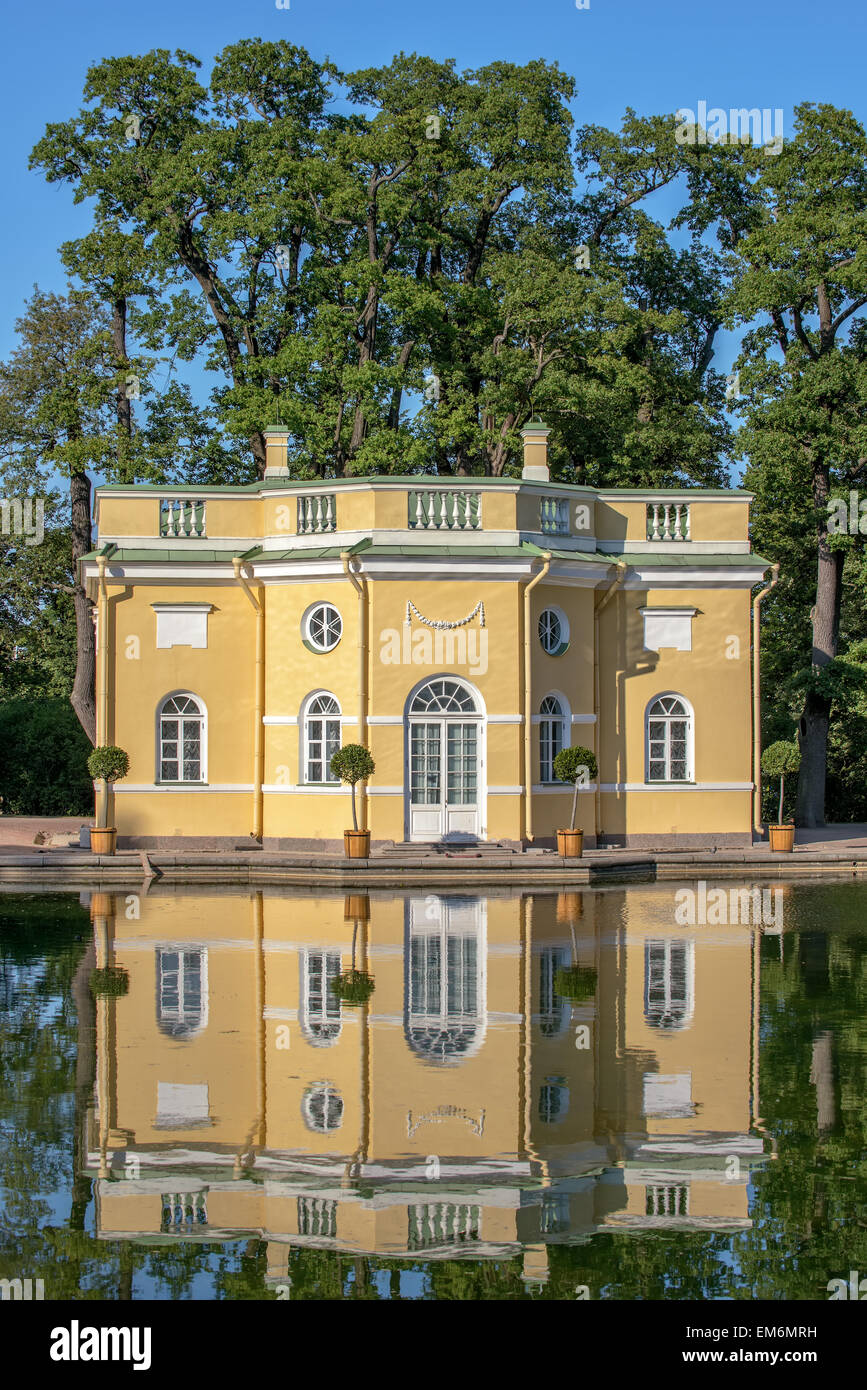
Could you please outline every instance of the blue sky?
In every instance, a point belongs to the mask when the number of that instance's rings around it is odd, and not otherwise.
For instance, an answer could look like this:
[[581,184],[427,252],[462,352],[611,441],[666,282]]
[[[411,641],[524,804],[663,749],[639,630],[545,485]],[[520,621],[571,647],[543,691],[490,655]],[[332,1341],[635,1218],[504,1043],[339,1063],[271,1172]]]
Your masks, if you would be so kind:
[[791,131],[792,109],[801,100],[829,101],[867,119],[863,61],[867,24],[865,0],[786,0],[785,4],[722,0],[703,5],[682,0],[589,0],[589,8],[578,9],[574,0],[308,0],[290,0],[290,9],[277,8],[276,0],[172,0],[148,0],[148,4],[88,0],[72,5],[46,0],[5,9],[5,44],[0,59],[3,140],[0,147],[7,212],[0,226],[0,357],[14,344],[14,321],[36,282],[45,290],[65,286],[56,247],[88,229],[87,208],[73,206],[69,188],[48,185],[27,167],[29,152],[48,122],[65,119],[79,109],[86,68],[103,57],[143,52],[156,47],[187,49],[201,59],[205,76],[215,55],[227,44],[245,37],[286,38],[320,58],[329,56],[344,70],[387,62],[397,51],[426,53],[438,59],[454,58],[461,69],[499,59],[521,63],[539,57],[556,61],[576,79],[575,119],[617,126],[627,104],[643,114],[695,107],[701,99],[710,106],[783,109],[785,133]]

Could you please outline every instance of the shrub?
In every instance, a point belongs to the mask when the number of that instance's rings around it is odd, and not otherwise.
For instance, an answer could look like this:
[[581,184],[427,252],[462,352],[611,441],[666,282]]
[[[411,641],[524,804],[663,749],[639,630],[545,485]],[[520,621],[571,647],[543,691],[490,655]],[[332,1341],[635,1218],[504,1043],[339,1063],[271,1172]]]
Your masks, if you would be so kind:
[[597,986],[597,971],[592,968],[574,965],[557,970],[554,979],[554,990],[557,995],[574,1003],[584,1002],[594,997]]
[[800,749],[794,742],[778,741],[767,747],[761,756],[761,768],[766,775],[772,778],[780,777],[780,786],[778,816],[778,824],[782,824],[785,776],[798,771],[801,759]]
[[111,782],[125,777],[129,770],[129,756],[124,750],[116,746],[108,745],[94,747],[87,760],[87,768],[93,780],[104,780]]
[[119,997],[127,994],[129,987],[129,973],[122,967],[110,966],[94,969],[90,974],[90,990],[96,996]]
[[0,703],[0,783],[2,787],[3,813],[9,815],[90,817],[93,807],[93,788],[85,767],[91,745],[67,699],[59,697],[14,700]]
[[331,770],[341,781],[350,785],[352,794],[353,829],[358,830],[355,794],[355,784],[361,780],[366,780],[375,772],[375,763],[368,749],[360,744],[347,744],[333,754],[330,763]]
[[351,1006],[357,1006],[367,1003],[375,988],[375,984],[373,976],[366,972],[353,969],[336,977],[331,983],[331,989],[340,999],[342,1003]]

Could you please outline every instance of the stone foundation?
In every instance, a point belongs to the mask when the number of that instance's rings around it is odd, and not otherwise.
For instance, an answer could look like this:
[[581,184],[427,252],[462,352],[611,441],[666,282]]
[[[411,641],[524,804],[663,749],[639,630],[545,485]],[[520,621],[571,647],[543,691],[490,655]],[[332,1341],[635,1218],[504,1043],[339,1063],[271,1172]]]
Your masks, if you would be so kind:
[[752,847],[752,834],[749,832],[653,834],[603,835],[599,837],[599,849],[620,849],[651,851],[670,851],[698,849],[728,849]]

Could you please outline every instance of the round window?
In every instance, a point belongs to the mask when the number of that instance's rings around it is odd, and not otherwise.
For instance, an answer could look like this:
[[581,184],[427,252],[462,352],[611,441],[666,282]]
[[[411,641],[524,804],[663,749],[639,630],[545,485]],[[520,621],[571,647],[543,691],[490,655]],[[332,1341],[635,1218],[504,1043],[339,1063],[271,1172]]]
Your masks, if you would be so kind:
[[302,1109],[305,1121],[310,1129],[322,1133],[329,1133],[340,1127],[343,1120],[344,1103],[340,1094],[330,1083],[320,1081],[309,1088],[303,1100]]
[[307,610],[302,623],[302,637],[309,649],[319,652],[331,651],[339,643],[342,633],[342,619],[336,608],[327,603],[318,603]]
[[544,651],[550,655],[560,655],[567,649],[569,642],[569,630],[568,621],[564,613],[559,608],[546,608],[540,616],[538,627],[539,638]]

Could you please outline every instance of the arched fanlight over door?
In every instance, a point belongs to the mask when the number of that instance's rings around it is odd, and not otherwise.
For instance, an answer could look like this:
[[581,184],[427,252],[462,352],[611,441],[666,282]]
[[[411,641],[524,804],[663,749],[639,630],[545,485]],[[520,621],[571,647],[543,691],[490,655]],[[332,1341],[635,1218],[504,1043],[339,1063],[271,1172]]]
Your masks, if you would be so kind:
[[477,712],[474,696],[468,688],[456,680],[445,678],[439,678],[429,682],[418,691],[412,700],[409,712],[415,714],[426,713],[457,714]]

